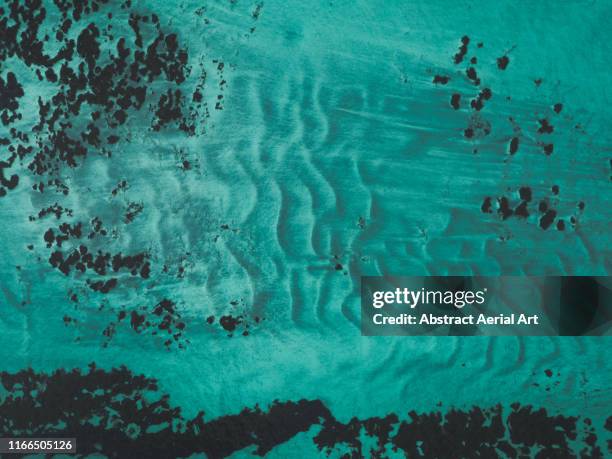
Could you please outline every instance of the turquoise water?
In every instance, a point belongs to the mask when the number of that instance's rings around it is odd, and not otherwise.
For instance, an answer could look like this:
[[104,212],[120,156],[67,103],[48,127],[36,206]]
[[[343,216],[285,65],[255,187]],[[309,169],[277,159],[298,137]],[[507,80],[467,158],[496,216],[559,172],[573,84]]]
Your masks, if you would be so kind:
[[[610,338],[362,337],[359,328],[359,281],[364,275],[608,275],[612,267],[609,212],[612,79],[608,66],[612,48],[607,18],[612,14],[610,2],[348,2],[143,2],[130,6],[144,15],[156,12],[162,28],[174,32],[189,55],[185,81],[179,84],[158,78],[146,84],[153,99],[178,85],[189,96],[201,82],[207,108],[187,109],[195,130],[189,136],[174,121],[155,129],[155,103],[148,100],[141,110],[130,109],[127,122],[113,129],[120,141],[90,147],[87,156],[41,177],[27,170],[32,156],[16,159],[6,177],[19,170],[19,184],[0,200],[1,239],[0,360],[5,371],[85,368],[91,362],[106,370],[123,364],[134,373],[154,377],[187,419],[203,410],[208,420],[279,400],[320,399],[340,422],[390,413],[424,412],[519,402],[567,416],[588,416],[600,427],[610,414],[612,366],[606,352]],[[119,270],[117,286],[105,294],[92,289],[89,283],[106,278],[92,271],[63,273],[50,264],[44,233],[50,228],[82,221],[86,235],[98,216],[107,232],[89,240],[90,249],[126,254],[147,253],[151,269],[147,278]],[[3,59],[0,73],[14,72],[25,90],[18,107],[23,117],[10,125],[28,133],[39,120],[38,98],[51,98],[55,85],[39,79],[22,58]],[[155,327],[136,330],[117,313],[150,308],[170,298],[185,325],[182,335],[167,346]],[[533,206],[528,219],[482,212],[483,199],[507,196],[516,207],[523,185],[533,190]],[[111,35],[131,34],[128,10],[113,3],[86,17]],[[317,457],[323,454],[312,441],[316,426],[275,447],[266,457]],[[535,202],[543,200],[556,209],[555,225],[543,230]],[[55,203],[72,210],[72,214],[29,219]],[[494,94],[478,112],[468,105],[484,86]],[[46,30],[56,30],[60,13],[46,1]],[[41,193],[32,185],[58,176],[70,192],[50,186]],[[464,62],[452,62],[464,35],[471,37]],[[482,85],[477,87],[464,73],[472,56]],[[464,130],[481,122],[491,130],[468,139]],[[239,319],[236,330],[228,330],[218,321],[223,315]],[[116,37],[102,39],[101,54],[113,52]],[[518,152],[509,155],[508,145],[514,136],[521,138]],[[453,93],[461,93],[461,107],[454,111],[449,102]],[[551,134],[538,132],[543,118],[555,126]],[[433,84],[435,74],[451,77],[447,84]],[[498,69],[497,58],[508,55],[507,69]],[[231,457],[251,457],[251,447]],[[0,127],[0,137],[9,137],[9,125]],[[76,126],[87,118],[82,114],[71,118]],[[143,26],[145,42],[156,35]],[[555,143],[552,155],[542,150],[549,142]],[[70,239],[62,248],[79,247]],[[125,213],[141,208],[130,220]],[[123,180],[129,185],[112,193]],[[568,227],[557,230],[559,219]]]

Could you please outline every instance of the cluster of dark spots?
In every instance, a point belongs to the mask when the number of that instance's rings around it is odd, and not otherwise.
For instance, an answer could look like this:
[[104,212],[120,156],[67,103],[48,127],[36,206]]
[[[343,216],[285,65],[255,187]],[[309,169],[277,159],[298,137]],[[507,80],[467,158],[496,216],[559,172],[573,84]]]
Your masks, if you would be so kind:
[[[549,392],[560,385],[560,381],[558,378],[560,375],[559,371],[556,374],[557,378],[553,378],[555,376],[554,372],[550,369],[545,369],[544,372],[545,378],[539,382],[533,382],[531,386],[537,387],[541,387],[547,392]],[[587,417],[584,422],[590,422]],[[534,371],[533,376],[536,376],[536,373]]]
[[106,236],[108,232],[104,227],[102,220],[98,217],[94,217],[90,222],[90,231],[88,235],[88,239],[93,239],[97,236]]
[[457,64],[461,63],[463,60],[468,51],[468,47],[470,40],[468,36],[464,36],[461,40],[461,44],[458,51],[454,56],[454,63]]
[[191,252],[186,252],[175,258],[171,259],[167,259],[162,268],[162,273],[174,276],[178,279],[183,279],[193,267],[194,263]]
[[489,100],[492,96],[492,91],[488,88],[484,88],[484,89],[480,91],[476,98],[472,99],[471,102],[471,106],[474,110],[479,111],[483,108],[484,104],[484,102],[482,101]]
[[[132,276],[140,275],[143,279],[147,279],[150,274],[150,264],[148,260],[149,255],[145,253],[124,256],[120,253],[113,256],[108,252],[103,252],[99,250],[94,254],[84,245],[80,245],[79,247],[65,253],[59,250],[52,252],[49,258],[49,263],[65,275],[69,275],[72,269],[84,273],[89,270],[93,271],[100,276],[104,276],[108,274],[112,271],[117,272],[124,270],[130,272]],[[113,283],[112,286],[117,285]]]
[[235,317],[231,315],[225,315],[220,317],[219,322],[224,330],[230,333],[230,336],[243,321],[243,316],[241,315]]
[[63,183],[61,179],[52,179],[45,182],[40,182],[32,184],[32,189],[41,193],[45,191],[46,187],[54,187],[56,192],[62,194],[66,197],[69,193],[69,189],[67,185]]
[[127,181],[125,180],[121,180],[111,191],[111,195],[113,196],[117,196],[117,194],[121,191],[125,191],[129,189],[129,185]]
[[502,220],[505,220],[514,214],[513,210],[510,207],[508,198],[504,197],[501,197],[497,199],[498,204],[498,208],[497,213],[501,216]]
[[[65,251],[61,250],[63,242],[80,240],[83,235],[82,223],[78,222],[73,225],[64,222],[56,229],[48,229],[45,233],[43,238],[48,248],[57,247],[49,256],[49,264],[67,276],[74,269],[81,273],[92,271],[99,276],[106,276],[110,271],[117,272],[124,270],[128,271],[134,276],[139,274],[144,280],[149,277],[150,271],[149,254],[141,253],[133,255],[112,254],[98,250],[95,254],[86,245],[81,244],[74,248]],[[86,279],[89,286],[94,290],[106,293],[116,286],[118,281],[114,278],[101,280]],[[89,235],[90,240],[97,232],[105,231],[96,226],[99,222],[94,219],[92,231]]]
[[175,90],[174,92],[168,89],[166,93],[161,95],[155,113],[155,118],[152,127],[154,131],[159,131],[163,127],[169,124],[174,123],[178,124],[179,129],[191,135],[195,135],[195,125],[188,122],[187,118],[184,117],[183,112],[184,99],[182,93],[179,89]]
[[[107,0],[75,2],[58,1],[48,4],[38,1],[24,2],[9,0],[0,13],[0,63],[18,58],[46,87],[42,93],[51,95],[38,97],[38,120],[29,129],[33,136],[14,130],[10,147],[12,160],[28,167],[26,172],[36,176],[48,176],[47,186],[54,184],[54,178],[60,176],[64,167],[78,167],[91,151],[110,157],[110,147],[120,141],[126,131],[118,128],[132,120],[140,125],[150,115],[138,113],[142,108],[157,104],[153,126],[154,130],[175,122],[181,130],[193,135],[195,124],[201,125],[199,108],[207,104],[202,101],[192,107],[178,88],[190,74],[187,50],[180,45],[177,34],[164,32],[156,14],[143,15],[131,10],[131,2],[122,5],[130,14],[106,14],[107,27],[103,28],[88,16],[107,7]],[[0,117],[6,126],[20,118],[18,99],[27,94],[13,72],[0,76]],[[55,33],[51,35],[42,33],[50,18],[57,16],[54,7],[59,13]],[[19,178],[16,174],[9,184],[16,186]],[[0,194],[6,194],[6,186],[0,189]],[[36,189],[43,192],[43,181]],[[115,35],[112,31],[124,31]]]
[[507,55],[505,55],[498,58],[497,59],[497,65],[498,69],[503,70],[505,70],[507,67],[510,61]]
[[490,122],[482,118],[476,113],[470,117],[468,127],[464,131],[464,137],[468,139],[476,139],[484,137],[490,134],[491,130],[491,126]]
[[223,110],[223,98],[224,100],[223,92],[227,83],[223,76],[223,73],[225,66],[224,62],[216,60],[213,60],[213,64],[217,64],[217,74],[219,81],[219,94],[217,94],[217,100],[215,104],[215,110]]
[[435,75],[433,79],[433,83],[436,84],[440,84],[445,85],[450,81],[450,77],[441,75]]
[[31,215],[29,218],[29,221],[34,221],[37,219],[41,219],[49,215],[55,215],[56,219],[60,219],[64,214],[68,217],[73,217],[73,210],[68,208],[64,208],[56,202],[53,204],[40,210],[36,216]]
[[451,107],[455,110],[457,110],[460,108],[460,104],[461,96],[459,93],[453,93],[451,97],[450,103]]
[[143,211],[144,207],[143,203],[135,202],[129,202],[128,206],[125,213],[124,218],[125,223],[129,223],[133,222],[137,215],[138,215]]
[[190,171],[196,169],[200,170],[199,160],[196,155],[194,159],[190,159],[190,153],[182,148],[174,148],[174,155],[178,168],[185,172]]
[[342,262],[341,259],[342,258],[340,255],[334,254],[331,261],[333,270],[336,271],[343,273],[344,275],[348,275],[348,270]]
[[18,113],[19,105],[18,99],[24,96],[23,86],[18,81],[15,74],[9,71],[6,75],[6,81],[0,74],[0,120],[5,127],[11,124],[15,121],[21,119],[22,115]]
[[[497,203],[496,210],[502,220],[506,220],[513,216],[523,219],[528,219],[531,214],[535,212],[540,214],[538,221],[539,226],[544,230],[550,229],[558,215],[558,211],[551,208],[547,199],[540,200],[537,204],[537,208],[534,209],[533,194],[531,187],[527,186],[523,186],[518,189],[518,196],[519,200],[518,204],[513,205],[511,199],[506,196],[501,196],[497,198],[496,203]],[[481,211],[484,213],[494,213],[493,199],[489,196],[486,196],[481,205]],[[561,231],[565,230],[566,225],[563,219],[558,219],[556,223],[557,230]],[[551,188],[554,194],[556,185]],[[558,186],[556,189],[558,194]]]
[[542,229],[546,230],[553,224],[555,219],[557,215],[557,210],[550,208],[546,201],[542,200],[539,204],[538,209],[541,214],[542,214],[539,220],[539,225]]
[[[311,438],[318,450],[328,455],[334,452],[346,458],[385,458],[389,450],[410,457],[515,457],[603,457],[595,427],[590,419],[560,414],[552,415],[546,409],[515,403],[508,408],[497,405],[490,408],[450,409],[443,411],[396,413],[362,419],[354,417],[345,423],[337,419],[321,400],[275,401],[267,408],[242,408],[237,413],[206,420],[202,411],[187,419],[179,406],[172,405],[169,394],[161,392],[158,382],[154,379],[133,373],[125,367],[102,370],[91,364],[87,370],[57,370],[50,374],[27,369],[15,373],[0,372],[0,386],[4,395],[0,401],[0,429],[16,436],[64,436],[68,434],[79,438],[79,454],[113,457],[120,451],[125,457],[185,457],[204,454],[211,459],[220,459],[253,446],[255,455],[262,456],[301,433],[316,431]],[[608,418],[603,427],[612,432],[612,419]],[[111,337],[116,331],[111,327],[108,333]],[[139,319],[136,327],[143,327]],[[128,320],[127,314],[120,320]]]
[[175,345],[179,348],[183,349],[189,342],[184,336],[186,324],[178,310],[177,305],[172,301],[168,299],[163,299],[153,307],[147,306],[142,306],[131,310],[127,309],[123,309],[117,313],[116,320],[110,323],[102,334],[108,339],[105,343],[106,347],[111,337],[115,335],[118,326],[125,321],[135,333],[159,337],[163,340],[163,344],[167,349]]
[[254,20],[258,20],[261,14],[263,7],[263,2],[258,2],[255,7],[255,8],[252,13],[252,16]]
[[8,161],[0,161],[0,197],[4,197],[7,193],[6,189],[11,190],[16,188],[19,182],[19,176],[16,174],[12,174],[9,179],[6,176],[5,170],[12,167],[15,158],[14,154]]
[[50,228],[45,232],[43,238],[48,248],[51,248],[54,244],[58,247],[61,247],[63,242],[70,240],[72,238],[78,239],[82,237],[82,223],[78,222],[73,225],[66,223],[62,223],[55,231]]
[[107,280],[101,281],[94,281],[86,280],[90,288],[95,291],[98,291],[104,294],[108,293],[117,286],[117,278],[112,278]]
[[517,217],[522,218],[528,218],[529,216],[528,204],[532,199],[532,193],[531,188],[524,186],[519,189],[519,197],[521,201],[518,206],[514,209],[514,213]]
[[[258,324],[264,319],[256,315],[252,317],[245,313],[236,314],[228,313],[221,316],[218,321],[221,328],[228,333],[228,337],[233,337],[238,330],[241,329],[241,336],[248,336],[253,325],[253,323]],[[211,315],[206,318],[206,323],[212,326],[215,322],[215,317]],[[234,307],[238,306],[241,302],[237,301],[233,301],[229,303]],[[245,303],[242,299],[241,303]]]

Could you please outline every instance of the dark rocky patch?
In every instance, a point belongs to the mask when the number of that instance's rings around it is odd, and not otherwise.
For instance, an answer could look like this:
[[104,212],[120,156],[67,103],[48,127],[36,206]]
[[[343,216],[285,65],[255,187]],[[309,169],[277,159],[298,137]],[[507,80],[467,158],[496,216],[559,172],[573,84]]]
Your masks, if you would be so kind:
[[474,110],[479,111],[483,108],[485,100],[489,100],[492,96],[492,92],[489,88],[485,88],[481,91],[480,91],[476,98],[471,100],[471,106]]
[[555,128],[551,125],[547,119],[540,119],[539,121],[538,119],[539,127],[537,131],[537,132],[541,134],[549,134],[553,132]]
[[510,142],[509,147],[509,152],[512,156],[513,155],[518,151],[519,145],[519,138],[517,137],[513,137]]
[[476,86],[480,85],[480,81],[481,81],[477,74],[476,69],[473,67],[469,67],[466,71],[466,75]]
[[454,93],[453,95],[452,93],[450,104],[453,109],[458,110],[460,107],[460,102],[461,98],[460,94],[456,93]]
[[138,215],[143,211],[144,207],[145,206],[141,203],[135,202],[130,202],[126,210],[124,219],[125,223],[129,223],[133,222],[137,215]]
[[479,139],[488,136],[491,132],[491,126],[490,122],[480,117],[478,113],[475,113],[470,117],[468,127],[464,131],[464,136],[469,139]]
[[539,224],[541,228],[545,230],[549,228],[552,224],[557,214],[557,212],[556,211],[552,209],[548,209],[540,219]]
[[498,69],[503,70],[505,70],[507,67],[510,61],[507,55],[505,55],[498,58],[497,59],[497,65]]
[[470,40],[468,36],[464,36],[461,40],[461,44],[458,51],[454,56],[454,63],[457,64],[461,63],[463,60],[468,51],[468,47]]
[[128,323],[133,332],[144,335],[148,335],[160,338],[163,344],[167,349],[176,346],[180,349],[184,349],[190,342],[184,336],[186,327],[186,323],[182,318],[175,303],[168,299],[163,299],[152,307],[150,306],[142,306],[132,309],[122,309],[117,313],[114,321],[108,324],[102,334],[107,338],[103,346],[107,346],[118,330],[118,327],[124,322]]
[[484,213],[492,213],[492,201],[491,197],[485,197],[485,198],[481,206],[481,211]]
[[[508,407],[497,405],[490,408],[473,407],[467,410],[453,409],[420,413],[411,410],[406,416],[388,412],[385,416],[362,419],[354,417],[346,423],[339,421],[321,400],[275,401],[265,410],[258,406],[209,420],[202,411],[190,419],[185,417],[180,407],[171,404],[170,395],[161,392],[157,380],[141,375],[136,375],[124,367],[103,370],[92,364],[85,370],[57,370],[51,373],[39,373],[27,368],[16,373],[0,372],[3,396],[0,400],[0,434],[16,436],[77,436],[80,455],[101,455],[112,457],[186,457],[201,453],[212,459],[223,458],[253,446],[255,455],[264,456],[277,446],[314,427],[317,432],[311,440],[322,453],[337,452],[347,458],[385,458],[391,450],[413,457],[498,457],[502,453],[507,457],[533,457],[544,458],[579,457],[604,458],[595,427],[590,419],[572,415],[550,414],[546,409],[515,403]],[[609,417],[603,427],[612,432],[612,421]]]

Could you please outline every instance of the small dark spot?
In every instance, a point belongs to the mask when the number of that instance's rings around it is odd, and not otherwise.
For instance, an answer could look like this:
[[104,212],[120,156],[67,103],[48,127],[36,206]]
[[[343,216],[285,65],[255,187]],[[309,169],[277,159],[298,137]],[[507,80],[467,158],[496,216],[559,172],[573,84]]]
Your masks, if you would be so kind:
[[456,93],[454,93],[453,95],[452,93],[450,104],[451,105],[453,109],[458,110],[460,107],[460,101],[461,97],[460,94]]
[[433,81],[434,84],[439,84],[446,85],[450,79],[450,77],[446,76],[439,75],[435,75]]
[[508,56],[505,55],[497,59],[497,67],[501,70],[505,70],[507,67],[510,61],[508,57]]
[[565,222],[562,220],[558,220],[557,225],[557,229],[560,231],[564,231],[565,227]]
[[553,106],[553,110],[558,114],[562,111],[563,107],[563,104],[559,103],[557,103]]
[[559,186],[557,185],[553,185],[551,189],[553,194],[556,195],[560,194],[559,193]]
[[209,324],[213,324],[215,319],[213,315],[207,317],[206,322]]
[[513,137],[510,142],[509,147],[509,152],[512,156],[513,155],[518,151],[519,143],[519,138],[517,137]]
[[548,377],[552,377],[553,373],[550,369],[546,369],[545,372],[546,376]]

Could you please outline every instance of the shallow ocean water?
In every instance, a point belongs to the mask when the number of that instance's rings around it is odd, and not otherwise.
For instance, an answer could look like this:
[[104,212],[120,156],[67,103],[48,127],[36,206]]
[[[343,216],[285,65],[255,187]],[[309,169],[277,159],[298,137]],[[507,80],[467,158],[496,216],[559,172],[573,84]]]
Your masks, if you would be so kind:
[[[207,72],[203,90],[210,115],[195,114],[195,135],[187,135],[171,122],[156,132],[149,118],[156,106],[147,105],[116,129],[120,141],[92,149],[75,167],[64,166],[57,174],[71,191],[66,195],[49,188],[43,194],[31,188],[41,178],[27,172],[28,156],[4,174],[21,169],[19,185],[0,200],[1,247],[0,360],[4,371],[84,368],[91,362],[106,370],[124,364],[134,373],[154,377],[187,419],[203,410],[208,420],[279,400],[321,399],[339,421],[400,413],[520,404],[544,407],[551,413],[592,418],[605,452],[604,422],[610,415],[612,365],[608,357],[609,337],[361,337],[359,329],[359,279],[365,275],[609,275],[610,269],[611,100],[609,2],[354,2],[146,2],[131,6],[143,14],[157,13],[162,28],[173,31],[189,55],[189,73],[183,85],[191,92]],[[50,264],[44,233],[65,221],[90,223],[97,216],[108,234],[92,239],[90,250],[148,254],[152,273],[146,278],[119,273],[117,286],[107,293],[95,292],[87,282],[99,279],[94,272],[62,274]],[[164,338],[117,320],[118,312],[157,304],[165,298],[174,302],[185,327],[180,339],[164,346]],[[14,71],[26,95],[18,102],[24,117],[13,125],[27,133],[38,120],[38,97],[49,97],[54,91],[16,58],[2,61],[1,75]],[[505,196],[517,207],[520,187],[530,187],[533,197],[528,218],[482,212],[483,200]],[[315,427],[274,448],[266,457],[314,457],[322,453],[311,440]],[[115,33],[129,33],[128,12],[114,4],[102,6],[96,24],[113,23]],[[557,211],[554,225],[543,230],[536,202],[543,200]],[[56,202],[73,211],[73,216],[28,218]],[[485,86],[494,94],[478,112],[468,105]],[[464,63],[454,64],[453,58],[466,34],[471,39]],[[474,55],[481,86],[476,86],[464,73]],[[238,319],[236,330],[227,330],[218,321],[223,316]],[[164,93],[167,83],[155,80],[147,87],[156,95]],[[537,132],[544,118],[555,127],[551,134]],[[450,104],[452,93],[461,93],[461,107],[455,111]],[[512,137],[521,138],[517,153],[508,153]],[[497,66],[497,59],[507,54],[510,62],[504,71]],[[433,84],[436,74],[451,77],[447,84]],[[251,457],[251,447],[231,457]],[[548,156],[542,146],[552,142],[555,150]],[[478,132],[470,139],[464,132],[472,125]],[[111,193],[125,179],[128,188]],[[125,213],[142,207],[130,221]],[[110,38],[101,53],[112,51]],[[113,334],[103,334],[112,322]]]

